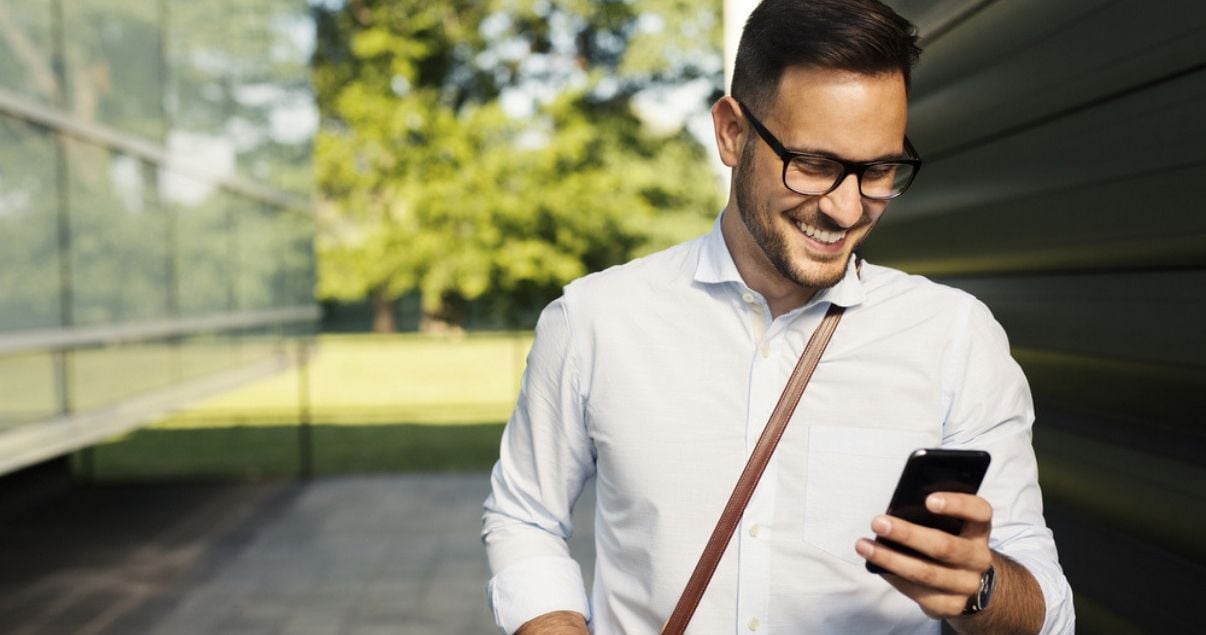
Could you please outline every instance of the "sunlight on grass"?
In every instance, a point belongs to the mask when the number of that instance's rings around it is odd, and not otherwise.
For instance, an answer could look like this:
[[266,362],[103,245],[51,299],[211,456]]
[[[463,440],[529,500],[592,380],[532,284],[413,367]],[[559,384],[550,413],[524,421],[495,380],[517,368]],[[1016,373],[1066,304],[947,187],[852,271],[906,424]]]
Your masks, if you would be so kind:
[[[531,343],[531,333],[491,333],[452,338],[417,335],[327,335],[319,338],[308,367],[310,421],[320,424],[428,423],[451,424],[506,420],[514,404],[526,355]],[[301,379],[296,368],[196,404],[159,424],[164,427],[189,428],[222,425],[278,425],[298,423]]]
[[[517,396],[524,361],[532,340],[531,332],[476,334],[456,338],[415,335],[328,335],[319,337],[305,375],[291,369],[193,405],[162,422],[106,442],[75,456],[76,471],[95,481],[138,481],[174,479],[278,478],[304,473],[325,474],[412,471],[488,470],[497,458],[499,438]],[[310,427],[299,426],[299,383],[302,376],[310,378]]]

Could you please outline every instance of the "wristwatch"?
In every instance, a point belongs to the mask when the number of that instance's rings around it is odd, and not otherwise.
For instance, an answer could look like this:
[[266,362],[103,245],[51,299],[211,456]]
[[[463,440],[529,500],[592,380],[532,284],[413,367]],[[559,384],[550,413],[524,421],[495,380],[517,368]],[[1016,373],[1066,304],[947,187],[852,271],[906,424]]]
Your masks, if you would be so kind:
[[970,597],[962,615],[973,615],[988,608],[995,584],[995,568],[990,564],[989,568],[983,573],[980,580],[979,589],[977,593]]

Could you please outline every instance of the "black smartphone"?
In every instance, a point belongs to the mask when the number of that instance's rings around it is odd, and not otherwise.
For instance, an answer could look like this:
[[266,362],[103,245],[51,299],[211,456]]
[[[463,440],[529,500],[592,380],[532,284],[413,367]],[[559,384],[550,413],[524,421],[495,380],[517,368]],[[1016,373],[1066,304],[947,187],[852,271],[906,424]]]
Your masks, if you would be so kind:
[[[974,494],[978,491],[991,460],[989,453],[977,450],[918,449],[909,456],[886,513],[913,523],[942,530],[952,534],[959,534],[963,528],[963,521],[956,518],[934,514],[925,507],[925,500],[931,494],[937,492],[952,492]],[[887,539],[877,537],[876,541],[899,552],[921,558],[927,558],[923,554]],[[865,566],[870,572],[880,574],[891,572],[868,561]]]

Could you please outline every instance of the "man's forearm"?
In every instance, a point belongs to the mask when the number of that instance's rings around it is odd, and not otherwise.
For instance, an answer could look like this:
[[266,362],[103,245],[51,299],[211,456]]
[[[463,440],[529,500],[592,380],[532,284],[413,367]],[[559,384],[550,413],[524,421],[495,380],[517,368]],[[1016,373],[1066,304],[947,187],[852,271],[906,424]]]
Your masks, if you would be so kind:
[[589,631],[584,616],[574,611],[557,611],[539,616],[523,624],[514,635],[587,635]]
[[1040,632],[1045,619],[1045,603],[1041,589],[1035,579],[1026,568],[1000,553],[994,551],[993,562],[996,572],[996,585],[987,609],[975,615],[953,618],[947,620],[957,632],[966,635],[995,634],[1014,635],[1034,635]]

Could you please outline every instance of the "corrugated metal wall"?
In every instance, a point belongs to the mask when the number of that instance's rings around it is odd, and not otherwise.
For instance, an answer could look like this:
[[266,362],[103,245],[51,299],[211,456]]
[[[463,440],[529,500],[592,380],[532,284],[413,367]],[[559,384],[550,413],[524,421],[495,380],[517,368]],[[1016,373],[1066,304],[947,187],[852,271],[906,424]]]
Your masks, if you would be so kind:
[[[1206,580],[1206,291],[1206,1],[999,0],[959,4],[963,14],[931,31],[928,38],[911,94],[910,136],[927,161],[912,191],[893,204],[865,251],[868,258],[967,289],[985,301],[1005,327],[1034,390],[1038,415],[1035,440],[1049,517],[1076,597],[1081,633],[1201,632],[1198,593]],[[900,1],[893,4],[910,17],[954,3]]]

